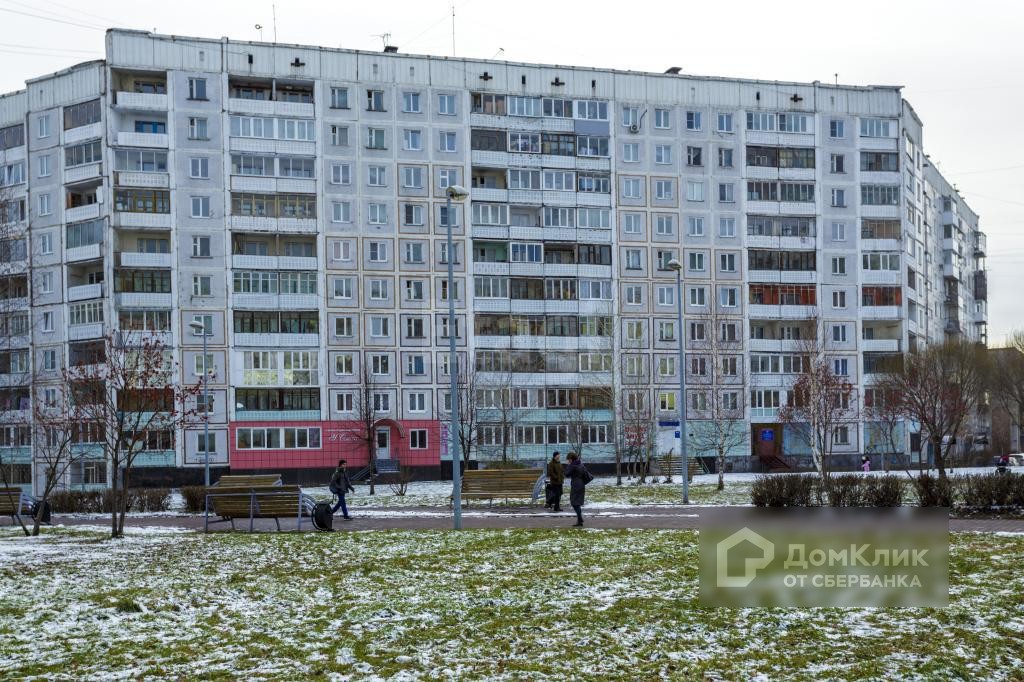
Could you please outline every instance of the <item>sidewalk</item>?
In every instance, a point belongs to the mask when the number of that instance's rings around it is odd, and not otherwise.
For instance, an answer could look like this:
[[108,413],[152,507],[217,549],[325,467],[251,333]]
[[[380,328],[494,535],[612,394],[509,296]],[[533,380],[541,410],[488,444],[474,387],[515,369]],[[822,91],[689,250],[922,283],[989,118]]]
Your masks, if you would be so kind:
[[[602,507],[591,512],[584,507],[585,527],[603,529],[696,529],[700,510],[721,507],[663,505],[659,506],[644,506]],[[347,521],[336,515],[333,529],[341,531],[358,531],[391,529],[414,530],[440,530],[453,528],[451,509],[435,507],[362,507],[352,509],[353,520]],[[570,527],[575,521],[575,515],[570,511],[559,513],[528,507],[475,508],[462,511],[463,527],[467,529],[497,529],[520,528],[544,529]],[[202,531],[204,523],[203,515],[128,515],[126,525],[133,527],[185,528]],[[950,519],[950,532],[1001,532],[1024,533],[1024,519]],[[105,525],[109,520],[109,515],[53,515],[54,525]],[[276,531],[274,519],[257,519],[253,525],[257,531]],[[280,519],[282,530],[294,530],[296,526],[294,519]],[[228,523],[218,523],[211,526],[211,531],[219,532],[232,529]],[[248,530],[248,520],[236,520],[236,529]],[[303,530],[313,530],[307,517],[302,524]]]

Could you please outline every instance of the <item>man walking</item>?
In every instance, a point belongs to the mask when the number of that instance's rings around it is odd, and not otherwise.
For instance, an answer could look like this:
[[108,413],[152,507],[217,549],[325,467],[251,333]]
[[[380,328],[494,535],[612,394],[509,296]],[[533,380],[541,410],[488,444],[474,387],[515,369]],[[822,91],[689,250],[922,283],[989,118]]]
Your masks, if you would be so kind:
[[579,527],[584,525],[581,509],[585,502],[585,487],[594,477],[585,467],[580,459],[579,454],[571,451],[568,456],[568,464],[564,471],[565,477],[571,479],[570,498],[570,504],[577,515],[577,521],[574,525]]
[[351,517],[348,512],[345,497],[348,491],[355,492],[346,470],[346,460],[341,459],[330,480],[329,487],[330,491],[338,497],[338,500],[331,510],[332,514],[336,513],[340,507],[343,514],[343,519],[349,520]]
[[546,504],[545,508],[552,508],[557,512],[561,511],[560,501],[563,493],[564,478],[565,478],[563,466],[560,460],[560,453],[555,451],[547,466],[547,476],[548,480]]

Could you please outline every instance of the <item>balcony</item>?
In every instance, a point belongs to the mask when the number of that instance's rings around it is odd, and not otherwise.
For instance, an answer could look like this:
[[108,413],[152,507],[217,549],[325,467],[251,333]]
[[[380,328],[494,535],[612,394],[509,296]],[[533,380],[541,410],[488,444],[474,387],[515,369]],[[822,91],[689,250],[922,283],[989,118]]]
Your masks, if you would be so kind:
[[113,214],[113,223],[115,227],[123,227],[146,228],[168,230],[172,228],[173,224],[173,219],[171,213],[150,213],[117,211]]
[[169,148],[169,139],[167,133],[148,133],[126,132],[118,132],[116,136],[116,145],[121,146],[156,148]]
[[902,272],[897,270],[861,270],[861,281],[864,284],[877,285],[898,285],[902,284]]
[[865,339],[860,342],[861,350],[867,352],[888,352],[893,353],[900,352],[901,348],[901,339]]
[[138,330],[119,330],[117,333],[125,346],[139,346],[145,343],[152,344],[163,347],[168,347],[172,345],[173,339],[170,331]]
[[94,203],[76,207],[66,208],[64,212],[64,222],[69,223],[86,221],[99,218],[100,214],[100,204]]
[[987,243],[987,237],[985,233],[979,231],[975,232],[974,247],[974,255],[977,257],[983,257],[986,255]]
[[476,201],[500,202],[504,203],[508,201],[508,190],[504,189],[475,187],[470,190],[471,196],[471,200]]
[[120,259],[121,265],[127,267],[151,267],[170,268],[172,264],[171,254],[167,253],[150,253],[122,252]]
[[168,173],[152,172],[115,171],[114,178],[115,185],[129,187],[156,188],[169,188],[169,177]]
[[272,116],[290,118],[314,118],[314,105],[310,103],[288,102],[239,98],[228,98],[228,109],[230,113],[249,114],[264,116]]
[[321,410],[251,410],[235,409],[235,421],[243,422],[250,421],[262,422],[273,421],[319,421],[321,418]]
[[868,320],[898,320],[902,318],[902,306],[860,306],[861,319]]
[[257,216],[247,216],[231,215],[230,220],[231,229],[243,231],[278,232],[293,234],[316,234],[318,230],[316,218],[303,219],[297,218],[276,218]]
[[235,346],[258,347],[262,348],[293,347],[318,347],[320,340],[319,334],[279,333],[235,333],[233,337]]
[[153,451],[143,451],[138,453],[133,460],[133,466],[144,467],[175,467],[175,451],[173,450]]
[[68,145],[79,142],[102,137],[103,133],[103,122],[96,122],[94,123],[70,129],[63,132],[63,144]]
[[316,143],[311,141],[291,140],[282,140],[259,138],[230,137],[229,142],[229,149],[233,152],[246,152],[279,156],[316,156]]
[[103,245],[99,243],[65,249],[65,253],[64,260],[69,263],[97,260],[102,258],[102,251]]
[[859,246],[864,251],[900,251],[902,247],[902,241],[899,239],[891,239],[861,238]]
[[316,310],[321,304],[321,297],[317,294],[269,294],[235,293],[232,297],[232,306],[241,309],[270,310]]
[[168,100],[166,94],[156,94],[117,91],[115,94],[114,108],[136,111],[166,111],[168,107]]
[[64,184],[70,184],[97,179],[101,177],[102,173],[102,163],[91,163],[69,168],[64,171]]
[[960,279],[960,269],[955,265],[951,263],[943,263],[943,277],[958,280]]
[[104,295],[103,283],[101,283],[72,286],[67,289],[67,299],[69,302],[89,299],[100,298]]
[[314,194],[316,190],[316,180],[312,178],[298,178],[233,175],[230,179],[230,190],[237,191],[272,194],[279,193],[291,193]]
[[268,256],[232,255],[232,266],[236,269],[317,270],[318,266],[318,257],[282,256]]
[[169,293],[129,292],[124,292],[116,295],[116,304],[118,307],[131,308],[171,308],[173,305],[173,295]]
[[68,339],[74,341],[99,338],[104,335],[103,323],[95,323],[93,324],[71,325],[68,328]]

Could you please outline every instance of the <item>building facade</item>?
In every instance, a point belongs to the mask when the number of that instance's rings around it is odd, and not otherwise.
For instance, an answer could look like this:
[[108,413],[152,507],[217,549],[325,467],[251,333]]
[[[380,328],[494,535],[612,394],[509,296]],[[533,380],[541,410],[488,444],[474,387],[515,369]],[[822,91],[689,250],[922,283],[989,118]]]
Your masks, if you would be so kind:
[[[205,460],[239,470],[325,468],[344,453],[352,464],[365,462],[368,450],[354,438],[364,404],[375,414],[377,457],[436,468],[447,452],[448,336],[454,333],[476,416],[473,458],[537,460],[556,450],[583,448],[592,462],[611,461],[617,442],[637,442],[643,430],[661,451],[677,447],[679,372],[685,372],[692,456],[706,426],[727,418],[745,437],[730,449],[735,468],[749,468],[761,456],[803,457],[807,450],[777,419],[810,342],[819,345],[865,401],[874,374],[904,351],[954,335],[986,341],[984,238],[975,215],[923,154],[922,124],[896,87],[769,82],[537,65],[181,37],[111,29],[104,59],[31,80],[24,90],[0,97],[0,164],[4,314],[4,460],[25,485],[31,477],[31,446],[17,422],[62,367],[83,362],[104,334],[152,334],[167,344],[186,384],[210,372],[209,442],[200,428],[156,436],[139,463],[159,471],[200,467]],[[837,440],[836,454],[852,457],[869,449],[867,424],[855,423]],[[97,459],[75,467],[70,483],[101,486],[111,475]],[[466,185],[471,197],[446,211],[446,189]],[[448,297],[456,299],[456,330],[447,326]],[[192,321],[206,325],[207,357]],[[683,298],[684,329],[676,328],[678,295]],[[457,274],[453,291],[446,284],[449,257]],[[680,335],[686,346],[685,368],[677,363]],[[449,222],[456,242],[451,254],[445,244]],[[682,288],[670,263],[681,262]]]

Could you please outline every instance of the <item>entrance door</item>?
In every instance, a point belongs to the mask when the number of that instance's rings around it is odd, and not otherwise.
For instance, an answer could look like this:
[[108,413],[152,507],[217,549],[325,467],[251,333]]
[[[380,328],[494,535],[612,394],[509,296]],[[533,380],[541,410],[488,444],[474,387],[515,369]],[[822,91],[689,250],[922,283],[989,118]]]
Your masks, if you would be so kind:
[[390,427],[378,428],[376,431],[376,455],[377,459],[390,459]]

